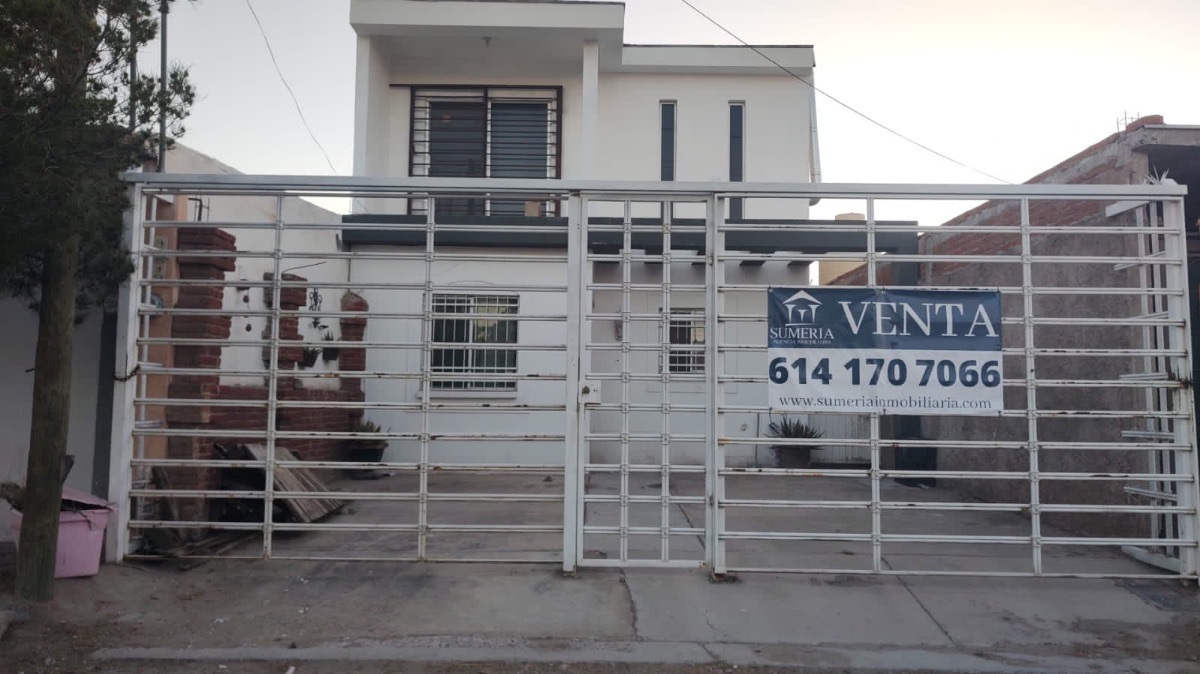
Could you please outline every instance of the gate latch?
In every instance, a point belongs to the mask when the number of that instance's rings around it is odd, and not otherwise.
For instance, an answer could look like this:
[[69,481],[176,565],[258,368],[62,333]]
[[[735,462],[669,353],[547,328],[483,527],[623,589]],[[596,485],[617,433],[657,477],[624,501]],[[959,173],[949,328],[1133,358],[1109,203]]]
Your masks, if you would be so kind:
[[596,381],[582,381],[580,384],[580,391],[579,400],[582,405],[587,406],[599,405],[601,401],[600,383]]

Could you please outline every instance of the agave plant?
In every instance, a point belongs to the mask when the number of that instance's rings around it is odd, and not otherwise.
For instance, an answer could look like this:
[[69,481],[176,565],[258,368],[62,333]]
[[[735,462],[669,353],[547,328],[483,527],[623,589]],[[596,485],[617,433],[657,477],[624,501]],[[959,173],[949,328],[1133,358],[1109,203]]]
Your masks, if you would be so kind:
[[[368,463],[377,463],[382,461],[383,454],[389,443],[386,438],[377,438],[361,437],[346,440],[346,456],[348,461]],[[365,418],[361,418],[351,423],[349,431],[354,433],[369,434],[380,434],[389,432],[378,424]],[[370,469],[351,471],[350,476],[357,479],[370,479],[378,476],[374,470]]]
[[[822,432],[798,418],[783,416],[778,421],[772,420],[768,426],[768,436],[781,439],[818,439],[824,436]],[[811,452],[819,447],[812,445],[781,445],[772,445],[772,451],[775,457],[777,465],[784,468],[807,468],[811,463]]]

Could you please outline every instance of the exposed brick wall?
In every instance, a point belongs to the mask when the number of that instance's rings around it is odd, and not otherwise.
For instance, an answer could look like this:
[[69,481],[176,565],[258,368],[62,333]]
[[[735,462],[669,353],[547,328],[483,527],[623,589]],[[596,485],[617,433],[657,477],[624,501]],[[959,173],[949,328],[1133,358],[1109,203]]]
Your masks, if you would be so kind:
[[[1029,180],[1027,184],[1139,184],[1149,172],[1149,158],[1137,149],[1142,141],[1138,130],[1147,124],[1162,124],[1161,116],[1142,119]],[[955,232],[956,227],[1016,226],[1021,223],[1020,204],[1015,201],[988,201],[923,234],[919,246],[922,255],[1020,255],[1019,233]],[[1023,282],[1020,264],[977,263],[933,260],[921,264],[920,285],[976,287],[1020,286]],[[1026,440],[1026,420],[959,416],[932,416],[922,418],[923,435],[940,440]],[[1037,459],[1041,472],[1146,472],[1146,452],[1079,450],[1041,450]],[[1141,331],[1116,322],[1103,326],[1037,326],[1033,341],[1039,347],[1084,347],[1141,348]],[[1034,316],[1053,317],[1131,316],[1140,313],[1136,297],[1096,295],[1041,295],[1034,298]],[[1112,264],[1074,264],[1034,265],[1034,285],[1136,287],[1136,269],[1117,271]],[[1107,201],[1030,201],[1030,221],[1034,228],[1052,226],[1132,225],[1132,214],[1115,220],[1104,217]],[[1039,409],[1139,409],[1142,404],[1140,393],[1130,389],[1044,388],[1037,390]],[[1136,250],[1133,237],[1033,233],[1030,250],[1036,255],[1134,255]],[[1042,419],[1037,426],[1039,442],[1121,442],[1121,431],[1135,422],[1117,419]],[[1035,364],[1040,379],[1114,379],[1123,373],[1138,371],[1141,363],[1110,358],[1038,357]],[[970,449],[939,449],[938,469],[954,471],[1029,471],[1031,462],[1028,450]],[[1131,502],[1120,481],[1063,481],[1042,481],[1039,487],[1041,503],[1120,504]],[[1042,521],[1087,535],[1148,535],[1148,521],[1144,516],[1044,513]],[[945,483],[970,497],[997,502],[1029,502],[1028,480],[952,480]],[[833,280],[833,285],[866,285],[866,267],[859,267]],[[1019,347],[1025,343],[1021,326],[1011,325],[1004,329],[1004,347]],[[1024,316],[1020,296],[1004,296],[1003,312],[1006,317]],[[1007,388],[1004,395],[1007,409],[1025,407],[1025,390]],[[1023,377],[1024,359],[1006,358],[1005,377]],[[890,278],[881,267],[877,275],[881,286]]]
[[[1031,252],[1036,255],[1082,255],[1115,256],[1136,254],[1134,237],[1119,237],[1036,233],[1036,228],[1133,224],[1104,217],[1109,201],[1030,201]],[[921,238],[922,255],[1020,255],[1019,233],[953,232],[955,227],[1015,226],[1021,223],[1020,204],[1014,201],[991,201],[962,214]],[[1141,125],[1134,123],[1127,132],[1115,134],[1029,180],[1029,184],[1140,184],[1150,169],[1145,155],[1136,151],[1129,134]],[[1021,265],[935,262],[922,263],[921,284],[970,287],[1021,286]],[[1145,452],[1078,450],[1042,450],[1037,459],[1041,472],[1144,472]],[[1102,346],[1117,348],[1140,348],[1141,331],[1114,323],[1110,326],[1037,326],[1033,343],[1042,347]],[[1057,317],[1128,316],[1139,313],[1136,298],[1128,296],[1047,295],[1034,297],[1033,315]],[[1136,270],[1115,271],[1112,264],[1072,264],[1058,265],[1034,264],[1033,284],[1061,286],[1137,286]],[[986,421],[971,417],[946,416],[925,418],[922,429],[927,436],[945,439],[984,440],[991,438],[1026,440],[1024,420]],[[1040,388],[1037,406],[1042,409],[1138,409],[1141,399],[1130,389]],[[1040,420],[1037,433],[1040,442],[1121,442],[1121,431],[1133,422],[1119,419],[1065,420]],[[1042,379],[1110,379],[1137,370],[1138,363],[1107,358],[1037,358],[1037,376]],[[1129,502],[1120,481],[1042,481],[1039,487],[1041,503],[1120,504]],[[1148,535],[1146,518],[1138,516],[1043,513],[1043,522],[1086,535]],[[950,470],[980,470],[1029,471],[1029,452],[968,449],[939,451],[939,468]],[[960,492],[989,501],[1020,502],[1030,498],[1025,480],[962,480],[952,483]],[[1022,347],[1025,338],[1018,326],[1008,326],[1004,333],[1005,347]],[[1009,317],[1024,315],[1020,297],[1004,297],[1003,313]],[[1025,407],[1024,390],[1006,390],[1006,408]],[[1023,376],[1023,359],[1008,358],[1004,375],[1015,378]]]
[[[348,430],[352,420],[362,414],[360,409],[316,407],[278,409],[275,428],[280,431],[307,432],[344,432]],[[240,429],[258,431],[267,430],[268,408],[261,406],[247,407],[212,406],[210,416],[210,429]],[[299,388],[294,378],[282,378],[277,387],[277,399],[282,401],[341,402],[361,402],[363,398],[362,390],[318,390]],[[337,460],[342,458],[343,439],[287,439],[278,441],[278,445],[286,447],[303,460]],[[220,400],[268,401],[268,387],[222,386],[212,398]],[[261,443],[265,441],[232,435],[228,438],[213,439],[215,443],[230,444],[242,442]]]
[[[168,442],[168,459],[215,459],[214,445],[265,441],[261,439],[237,435],[236,430],[266,431],[269,409],[263,405],[234,406],[205,404],[205,401],[240,401],[262,403],[268,400],[269,389],[265,386],[221,385],[220,379],[222,345],[174,346],[174,367],[209,370],[213,373],[174,375],[168,387],[168,397],[196,401],[188,406],[167,406],[166,421],[169,429],[231,430],[229,437],[171,437]],[[196,227],[179,229],[179,249],[231,253],[227,256],[179,258],[180,279],[223,281],[227,272],[235,271],[236,238],[223,230]],[[279,375],[276,392],[278,401],[359,402],[365,400],[360,378],[342,378],[338,389],[305,389],[295,377],[288,376],[302,356],[301,346],[280,346],[278,359]],[[362,409],[319,406],[277,410],[276,430],[303,432],[345,432],[362,414]],[[228,316],[174,316],[172,337],[220,340],[230,338],[232,319]],[[343,439],[292,439],[279,441],[303,460],[336,460],[342,458]],[[172,468],[168,473],[174,489],[215,489],[221,485],[220,469]],[[185,287],[181,289],[175,308],[222,309],[224,289],[221,285]],[[365,312],[363,317],[348,317],[341,320],[343,341],[362,341],[367,325],[368,302],[351,292],[342,298],[343,311]],[[182,519],[197,520],[208,518],[209,504],[203,499],[178,499],[178,513]],[[306,289],[302,287],[281,288],[279,305],[282,310],[296,310],[306,305]],[[343,349],[339,365],[342,370],[362,370],[365,366],[364,348]],[[301,341],[298,316],[280,317],[280,340]],[[305,277],[285,273],[284,281],[305,282]],[[274,304],[269,291],[266,298],[268,308]]]
[[[305,289],[301,287],[280,287],[280,308],[289,312],[305,307],[307,302]],[[303,346],[284,346],[280,344],[278,362],[280,371],[289,370],[303,358]],[[299,316],[292,315],[279,317],[280,341],[301,341],[299,330]],[[274,301],[272,289],[266,288],[264,294],[265,309],[273,309]],[[303,277],[289,273],[283,273],[281,279],[286,282],[302,282],[308,280]],[[269,361],[269,343],[264,345],[264,362]],[[274,277],[273,273],[263,273],[263,281],[271,281]],[[269,338],[270,325],[264,338]]]
[[[217,369],[220,365],[221,345],[175,345],[172,364],[177,368],[212,369],[214,374],[174,375],[168,387],[168,397],[172,399],[202,400],[212,397],[220,387]],[[171,337],[176,338],[207,339],[224,339],[230,336],[231,318],[227,316],[192,316],[176,315],[172,322]],[[226,232],[214,228],[179,228],[177,245],[180,251],[236,252],[236,239]],[[234,270],[236,258],[232,256],[179,257],[179,274],[181,279],[218,281],[225,279],[225,273]],[[165,415],[168,429],[204,429],[211,423],[210,408],[202,405],[187,406],[167,406]],[[175,307],[179,309],[222,309],[223,289],[219,286],[181,287]],[[167,439],[167,459],[211,459],[213,455],[211,439],[197,437],[174,436]],[[167,472],[174,488],[203,488],[219,481],[217,470],[209,468],[171,468]],[[182,519],[202,519],[207,515],[204,503],[201,499],[178,499],[177,504]]]
[[[1133,122],[1123,132],[1114,134],[1028,180],[1025,184],[1138,184],[1148,174],[1149,165],[1145,155],[1134,150],[1139,145],[1129,136],[1148,124],[1162,124],[1162,116],[1147,116]],[[1009,253],[1019,249],[1020,235],[1015,233],[953,233],[947,230],[956,226],[972,226],[1019,225],[1021,221],[1019,202],[1013,201],[988,201],[942,224],[939,229],[924,231],[921,240],[921,253],[929,255],[992,255]],[[1099,201],[1030,201],[1030,222],[1036,226],[1069,226],[1093,218],[1102,217],[1105,209],[1111,202]],[[922,283],[933,284],[943,275],[970,265],[967,261],[923,264]],[[836,278],[830,285],[866,285],[866,268],[861,266]],[[884,263],[877,270],[877,279],[880,285],[888,283],[890,276]]]

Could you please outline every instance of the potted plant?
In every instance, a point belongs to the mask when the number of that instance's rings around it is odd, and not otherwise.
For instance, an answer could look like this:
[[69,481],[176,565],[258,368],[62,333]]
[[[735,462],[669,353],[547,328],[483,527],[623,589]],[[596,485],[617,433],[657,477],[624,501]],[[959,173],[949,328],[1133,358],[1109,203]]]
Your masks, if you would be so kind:
[[[334,346],[325,346],[322,350],[322,359],[326,362],[334,362],[339,358],[341,348]],[[330,331],[326,331],[321,339],[326,342],[334,342],[338,341]]]
[[314,366],[320,356],[322,350],[320,348],[312,347],[304,347],[299,364],[301,368],[310,368]]
[[[360,437],[347,440],[346,447],[346,455],[348,461],[364,463],[377,463],[382,461],[383,454],[389,443],[386,438],[374,438]],[[367,434],[378,434],[387,432],[375,422],[361,418],[352,423],[349,430],[354,433]],[[351,477],[367,479],[375,476],[375,471],[370,469],[351,471]]]
[[[768,436],[773,438],[786,439],[817,439],[823,437],[823,433],[810,425],[797,418],[784,416],[779,420],[770,422],[768,426]],[[812,445],[772,445],[772,452],[776,460],[777,466],[783,468],[808,468],[811,464],[811,452],[819,447]]]

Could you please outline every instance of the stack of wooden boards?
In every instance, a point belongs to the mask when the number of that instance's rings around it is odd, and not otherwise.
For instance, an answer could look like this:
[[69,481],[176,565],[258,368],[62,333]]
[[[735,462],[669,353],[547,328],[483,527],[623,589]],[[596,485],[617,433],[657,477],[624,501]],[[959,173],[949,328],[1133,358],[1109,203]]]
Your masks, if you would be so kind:
[[[273,488],[276,493],[305,493],[306,497],[278,497],[274,499],[277,521],[313,522],[341,509],[347,501],[317,496],[330,491],[324,482],[310,469],[303,467],[287,467],[275,465],[273,472]],[[147,530],[147,539],[167,558],[222,555],[253,534],[245,531],[183,530],[165,527]],[[224,522],[262,521],[264,500],[248,499],[220,499],[211,514],[214,520]],[[262,491],[265,487],[265,471],[263,467],[234,467],[222,469],[220,489],[232,491]],[[269,450],[262,444],[218,445],[214,446],[218,457],[225,460],[266,462]],[[181,521],[188,519],[180,510],[178,498],[162,498],[164,520]],[[154,481],[159,489],[173,489],[169,471],[156,467],[153,471]],[[298,462],[297,456],[285,447],[275,446],[276,462]]]
[[[274,491],[319,493],[330,491],[323,482],[309,469],[300,467],[288,467],[274,466]],[[333,499],[311,498],[284,498],[279,499],[298,522],[306,523],[315,521],[345,506],[345,501]],[[249,454],[251,459],[265,462],[268,457],[267,446],[259,444],[247,444],[238,446]],[[275,460],[293,462],[299,459],[285,447],[275,446]]]

